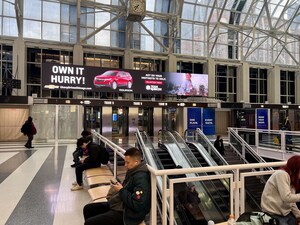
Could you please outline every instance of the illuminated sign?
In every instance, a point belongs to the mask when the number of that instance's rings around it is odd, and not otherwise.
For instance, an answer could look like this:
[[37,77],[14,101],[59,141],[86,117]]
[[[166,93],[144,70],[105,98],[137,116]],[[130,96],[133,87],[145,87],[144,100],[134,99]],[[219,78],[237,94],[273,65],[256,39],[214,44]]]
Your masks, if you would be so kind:
[[95,67],[91,67],[71,65],[64,65],[52,63],[43,63],[42,68],[42,85],[43,89],[70,90],[90,91],[109,92],[134,93],[153,94],[168,94],[192,96],[208,96],[208,74],[202,74],[179,73],[167,72],[154,72],[135,70],[129,70]]

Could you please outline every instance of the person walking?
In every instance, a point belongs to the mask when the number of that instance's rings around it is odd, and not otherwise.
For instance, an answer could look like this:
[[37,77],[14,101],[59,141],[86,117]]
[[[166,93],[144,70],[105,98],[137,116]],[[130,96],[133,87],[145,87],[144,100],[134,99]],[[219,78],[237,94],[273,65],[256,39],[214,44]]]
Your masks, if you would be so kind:
[[21,129],[21,132],[26,136],[27,136],[28,139],[25,145],[23,145],[27,148],[35,148],[32,145],[33,136],[37,133],[37,131],[33,122],[33,120],[31,116],[29,116],[27,120],[23,125]]
[[222,140],[220,135],[217,135],[217,137],[214,143],[214,146],[222,156],[225,155],[225,147],[224,149],[223,138]]
[[129,225],[137,225],[141,223],[149,212],[151,207],[151,186],[150,175],[146,163],[142,159],[142,154],[140,150],[134,147],[129,149],[125,152],[125,166],[127,170],[124,182],[122,184],[118,182],[111,184],[111,188],[107,196],[108,202],[104,203],[91,203],[84,206],[83,212],[85,221],[85,225],[120,225],[124,224]]

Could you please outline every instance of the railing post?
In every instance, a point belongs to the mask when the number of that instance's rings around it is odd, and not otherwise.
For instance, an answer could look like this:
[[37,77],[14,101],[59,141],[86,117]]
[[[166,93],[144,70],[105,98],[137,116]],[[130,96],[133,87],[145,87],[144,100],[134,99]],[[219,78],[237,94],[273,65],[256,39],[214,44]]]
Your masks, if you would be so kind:
[[285,146],[286,142],[285,140],[286,140],[285,136],[285,132],[284,131],[280,131],[281,133],[281,149],[284,154],[285,150]]
[[156,175],[152,173],[151,174],[151,206],[155,206],[153,207],[151,207],[150,216],[150,225],[156,225],[157,223],[157,211],[156,207],[157,203],[157,196],[156,192],[157,188],[157,182]]
[[163,179],[162,198],[162,225],[167,225],[167,175],[165,175],[167,174],[163,175]]
[[255,133],[255,140],[256,152],[258,152],[259,144],[259,132],[256,128]]

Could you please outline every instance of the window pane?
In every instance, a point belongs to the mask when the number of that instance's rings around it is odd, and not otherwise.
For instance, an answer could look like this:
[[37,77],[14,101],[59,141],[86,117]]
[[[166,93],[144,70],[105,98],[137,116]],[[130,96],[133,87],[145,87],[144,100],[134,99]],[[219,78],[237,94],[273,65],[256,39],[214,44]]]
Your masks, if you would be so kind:
[[56,22],[60,23],[60,4],[58,3],[52,2],[48,2],[44,1],[43,4],[43,20],[47,21]]
[[64,4],[62,4],[61,7],[61,23],[64,23],[69,24],[69,14],[70,16],[69,11],[69,6]]
[[41,0],[24,0],[24,18],[31,19],[41,20]]
[[3,14],[4,16],[8,16],[15,17],[15,11],[14,2],[16,1],[9,0],[5,0],[7,1],[1,1],[1,3],[3,2]]
[[9,18],[3,17],[3,35],[10,36],[18,36],[18,30],[16,20],[15,18]]
[[194,15],[194,13],[195,5],[184,3],[183,6],[182,15],[182,19],[192,20]]
[[42,39],[56,41],[60,41],[60,26],[59,24],[49,23],[43,23],[43,35]]
[[41,82],[41,71],[40,64],[27,64],[27,83],[30,84],[40,84]]
[[60,33],[61,37],[61,41],[64,42],[69,42],[70,36],[69,30],[69,26],[67,25],[61,25],[61,31]]
[[36,21],[24,20],[23,31],[24,29],[24,37],[29,38],[41,39],[41,22]]
[[110,32],[106,30],[103,30],[99,32],[95,35],[95,43],[96,45],[105,46],[110,46]]

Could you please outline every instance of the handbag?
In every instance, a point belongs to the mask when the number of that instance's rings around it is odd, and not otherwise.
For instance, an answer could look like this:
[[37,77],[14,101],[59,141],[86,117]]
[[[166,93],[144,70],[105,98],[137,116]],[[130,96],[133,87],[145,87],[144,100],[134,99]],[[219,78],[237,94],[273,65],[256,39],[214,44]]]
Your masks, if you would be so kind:
[[237,219],[236,224],[239,225],[277,225],[279,224],[278,220],[274,218],[270,215],[264,212],[245,212]]

